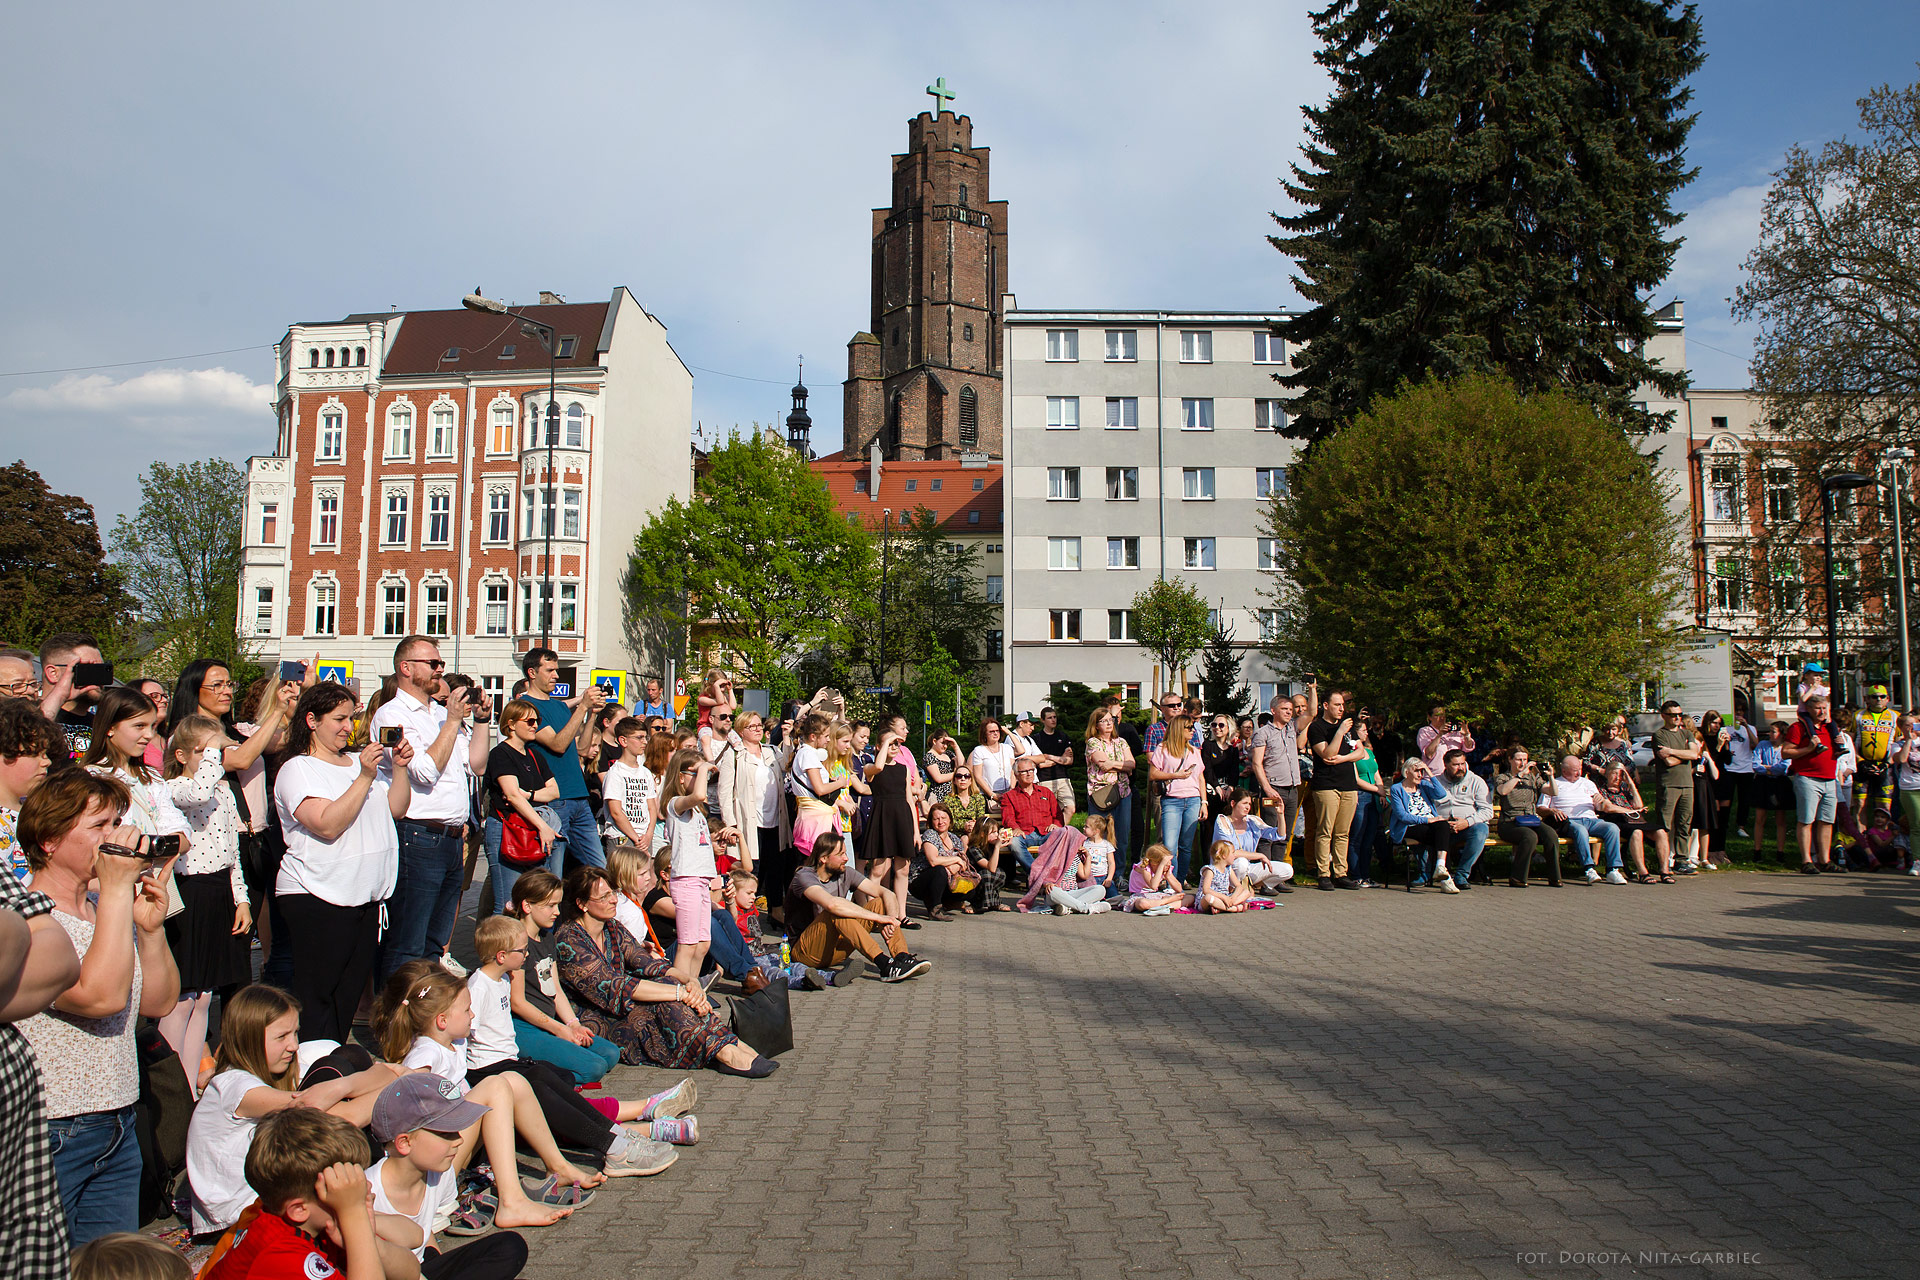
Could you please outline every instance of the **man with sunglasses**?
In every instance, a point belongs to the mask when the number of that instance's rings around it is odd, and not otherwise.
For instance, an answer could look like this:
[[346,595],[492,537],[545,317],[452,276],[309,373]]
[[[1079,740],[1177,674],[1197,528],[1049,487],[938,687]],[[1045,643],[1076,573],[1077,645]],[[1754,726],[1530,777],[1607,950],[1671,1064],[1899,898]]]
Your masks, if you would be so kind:
[[1662,726],[1652,736],[1654,778],[1657,784],[1659,824],[1655,834],[1662,866],[1671,866],[1677,874],[1687,874],[1698,870],[1689,854],[1694,794],[1693,766],[1706,750],[1696,730],[1686,720],[1680,703],[1670,699],[1661,705]]
[[[443,678],[445,667],[435,640],[412,634],[399,642],[394,652],[395,693],[372,717],[369,733],[376,742],[383,730],[398,728],[414,750],[409,766],[411,796],[406,815],[396,823],[400,846],[398,878],[388,906],[389,920],[378,969],[383,980],[409,960],[446,956],[456,916],[462,880],[465,829],[469,814],[471,777],[487,772],[488,734],[473,732],[471,716],[478,699],[470,687],[449,688]],[[390,757],[381,774],[390,781]]]
[[1853,736],[1857,761],[1852,790],[1853,815],[1864,828],[1873,809],[1877,808],[1897,817],[1894,801],[1894,781],[1890,763],[1890,752],[1897,730],[1898,715],[1889,705],[1889,691],[1885,685],[1875,683],[1864,690],[1865,706],[1854,715]]

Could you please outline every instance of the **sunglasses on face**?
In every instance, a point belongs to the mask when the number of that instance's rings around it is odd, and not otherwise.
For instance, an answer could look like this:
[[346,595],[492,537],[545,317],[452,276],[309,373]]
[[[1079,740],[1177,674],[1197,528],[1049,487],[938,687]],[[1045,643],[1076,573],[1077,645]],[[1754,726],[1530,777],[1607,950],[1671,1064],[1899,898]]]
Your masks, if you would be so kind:
[[443,670],[446,666],[446,662],[441,659],[405,659],[406,662],[421,663],[426,665],[435,670]]

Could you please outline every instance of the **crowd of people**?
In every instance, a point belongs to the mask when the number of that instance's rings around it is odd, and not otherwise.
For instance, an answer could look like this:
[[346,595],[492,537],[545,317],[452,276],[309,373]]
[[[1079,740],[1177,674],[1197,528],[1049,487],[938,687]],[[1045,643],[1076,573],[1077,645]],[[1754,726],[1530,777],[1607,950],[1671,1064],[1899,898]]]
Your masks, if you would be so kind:
[[[618,1063],[766,1079],[779,1065],[738,1036],[709,993],[723,980],[738,1001],[847,986],[870,968],[882,983],[908,982],[932,968],[908,943],[912,930],[999,911],[1238,914],[1271,906],[1309,875],[1321,891],[1383,886],[1397,857],[1406,887],[1467,892],[1491,840],[1508,851],[1508,883],[1661,883],[1724,864],[1727,833],[1792,814],[1802,870],[1914,869],[1905,834],[1920,811],[1920,720],[1891,712],[1881,686],[1843,727],[1815,682],[1792,723],[1693,722],[1671,701],[1644,747],[1632,742],[1624,715],[1543,752],[1469,728],[1437,704],[1412,735],[1342,691],[1304,690],[1240,720],[1169,693],[1142,730],[1110,695],[1075,733],[1054,709],[979,724],[971,750],[943,731],[914,751],[902,717],[859,722],[828,692],[767,722],[715,671],[680,722],[655,679],[629,710],[594,685],[561,697],[559,655],[536,647],[498,716],[473,679],[448,670],[432,638],[407,636],[372,698],[290,663],[240,689],[226,664],[196,660],[173,682],[116,682],[91,637],[64,633],[33,652],[0,649],[0,971],[17,975],[0,1003],[0,1254],[20,1277],[67,1275],[72,1255],[98,1275],[136,1274],[155,1169],[137,1128],[156,1071],[172,1071],[192,1105],[177,1205],[218,1280],[303,1274],[515,1276],[527,1256],[523,1235],[587,1207],[606,1178],[662,1174],[700,1134],[693,1076],[643,1099],[611,1098],[601,1083]],[[481,862],[490,906],[476,917],[470,968],[453,958],[461,900]]]

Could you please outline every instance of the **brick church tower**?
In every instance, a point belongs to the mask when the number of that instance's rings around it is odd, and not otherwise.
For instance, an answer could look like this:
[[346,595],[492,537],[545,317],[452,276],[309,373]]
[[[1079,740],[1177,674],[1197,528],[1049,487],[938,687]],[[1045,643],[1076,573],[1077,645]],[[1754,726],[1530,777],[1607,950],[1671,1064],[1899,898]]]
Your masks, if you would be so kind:
[[957,460],[964,454],[1004,457],[1001,383],[1004,357],[1001,300],[1007,292],[1006,203],[989,199],[989,150],[972,146],[970,118],[947,111],[920,114],[909,123],[909,150],[893,158],[892,207],[873,210],[872,331],[856,334],[849,344],[843,424],[845,457],[862,457],[876,438],[887,460]]

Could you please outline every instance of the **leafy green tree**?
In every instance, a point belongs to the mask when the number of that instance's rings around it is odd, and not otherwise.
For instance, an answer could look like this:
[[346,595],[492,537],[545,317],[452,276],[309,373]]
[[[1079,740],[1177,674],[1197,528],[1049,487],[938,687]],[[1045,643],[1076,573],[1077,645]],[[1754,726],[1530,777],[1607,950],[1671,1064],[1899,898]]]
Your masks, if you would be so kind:
[[1318,671],[1322,689],[1347,684],[1414,724],[1436,699],[1474,720],[1491,719],[1543,741],[1553,730],[1611,711],[1631,680],[1660,674],[1678,645],[1667,620],[1684,596],[1684,533],[1650,464],[1621,434],[1568,392],[1522,393],[1503,380],[1476,374],[1447,383],[1431,380],[1378,403],[1298,468],[1292,496],[1275,499],[1266,523],[1278,542],[1279,566],[1268,594],[1283,609],[1280,637],[1265,649],[1280,666]]
[[246,661],[245,647],[237,629],[237,601],[245,507],[246,473],[232,463],[218,458],[181,464],[152,463],[142,481],[142,501],[134,517],[119,516],[108,545],[126,587],[138,601],[147,636],[163,665],[180,666],[198,657],[215,658],[233,667]]
[[[916,737],[923,726],[923,704],[930,704],[934,726],[951,729],[957,738],[969,730],[968,719],[977,712],[980,693],[977,685],[943,646],[938,643],[913,666],[910,680],[901,690],[898,706]],[[955,703],[961,708],[956,724]]]
[[1159,660],[1166,689],[1180,688],[1176,682],[1194,656],[1205,646],[1213,628],[1208,603],[1191,584],[1181,578],[1161,578],[1149,583],[1131,602],[1133,630],[1136,641]]
[[750,681],[773,687],[779,673],[812,649],[843,642],[848,605],[871,594],[874,578],[872,541],[865,530],[839,512],[825,484],[795,452],[752,431],[730,438],[709,453],[707,472],[696,477],[691,502],[670,499],[638,535],[626,578],[629,630],[673,631],[660,617],[691,619],[690,632],[741,656]]
[[1654,0],[1334,0],[1312,17],[1335,88],[1325,107],[1309,107],[1306,160],[1283,185],[1301,212],[1274,217],[1287,233],[1270,241],[1299,265],[1296,285],[1311,307],[1278,330],[1298,351],[1283,384],[1300,389],[1288,434],[1323,440],[1404,380],[1481,371],[1501,373],[1526,390],[1568,387],[1621,425],[1652,425],[1633,404],[1643,383],[1677,395],[1685,375],[1651,364],[1639,346],[1655,332],[1645,295],[1666,277],[1678,244],[1671,199],[1693,176],[1682,154],[1692,122],[1683,81],[1702,62],[1700,26],[1691,5]]
[[110,656],[123,647],[134,605],[114,568],[104,558],[94,509],[81,498],[53,493],[43,478],[20,461],[0,470],[0,636],[7,642],[32,648],[53,632],[75,630],[95,633]]
[[1226,713],[1236,720],[1247,714],[1252,698],[1249,689],[1242,681],[1241,651],[1234,644],[1235,633],[1231,625],[1224,623],[1211,631],[1204,653],[1201,680],[1206,707],[1210,713]]
[[[933,511],[924,505],[904,514],[889,536],[879,525],[868,530],[875,539],[885,538],[885,652],[880,650],[880,604],[878,595],[850,614],[848,621],[856,633],[855,650],[871,669],[875,685],[905,686],[909,672],[942,650],[961,678],[974,685],[986,665],[983,620],[989,610],[978,544],[970,540],[951,540]],[[912,714],[918,707],[901,704]]]

